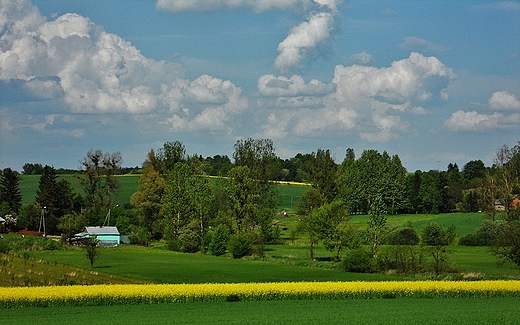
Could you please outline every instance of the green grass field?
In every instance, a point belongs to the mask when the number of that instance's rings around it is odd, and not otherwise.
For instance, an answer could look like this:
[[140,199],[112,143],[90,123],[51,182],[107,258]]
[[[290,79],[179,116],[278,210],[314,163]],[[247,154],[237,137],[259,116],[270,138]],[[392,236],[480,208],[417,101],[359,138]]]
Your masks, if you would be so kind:
[[[305,281],[353,281],[357,280],[378,281],[392,278],[383,274],[368,274],[350,273],[328,268],[286,264],[270,260],[239,260],[224,256],[218,257],[208,255],[179,253],[166,250],[162,248],[123,245],[116,247],[101,248],[99,258],[95,264],[94,270],[113,275],[146,282],[159,283],[229,283],[252,282]],[[45,251],[33,253],[34,257],[78,268],[89,268],[89,263],[81,249],[63,251]]]
[[69,324],[75,320],[86,320],[98,324],[230,324],[402,324],[517,324],[520,317],[520,310],[518,306],[518,298],[498,298],[478,299],[456,298],[428,299],[405,299],[339,300],[312,300],[237,302],[142,305],[131,305],[80,307],[27,308],[2,310],[2,324]]
[[[292,212],[297,199],[308,189],[309,186],[299,185],[278,184],[277,188],[279,200],[281,207],[285,208],[288,212]],[[138,181],[141,175],[135,174],[117,176],[120,186],[120,190],[116,198],[117,204],[123,206],[130,202],[131,197],[138,189]],[[39,184],[40,175],[21,175],[20,190],[22,194],[22,205],[26,205],[34,201],[35,199]],[[84,191],[78,180],[81,175],[79,174],[66,174],[62,175],[58,175],[58,179],[65,179],[70,182],[74,191],[79,194],[84,195]]]
[[[198,324],[202,323],[243,324],[343,324],[347,323],[364,324],[516,324],[520,318],[517,298],[461,298],[415,299],[401,298],[397,299],[348,300],[270,301],[219,303],[204,303],[78,307],[29,308],[2,310],[2,323],[41,323],[64,324],[76,319],[88,319],[100,324]],[[225,256],[217,257],[201,254],[185,254],[168,251],[160,241],[149,247],[124,245],[101,249],[92,271],[100,281],[155,283],[217,283],[307,281],[381,281],[390,280],[425,279],[432,275],[425,274],[411,275],[347,273],[339,269],[335,263],[327,260],[333,255],[321,246],[315,248],[316,260],[309,260],[308,238],[303,234],[290,234],[297,226],[298,218],[293,215],[295,202],[309,187],[303,186],[278,184],[278,193],[282,208],[289,212],[289,217],[278,217],[284,244],[267,246],[263,260],[257,257],[238,260]],[[89,263],[82,248],[73,248],[65,250],[31,252],[26,256],[15,258],[3,264],[24,270],[19,279],[29,279],[28,271],[38,268],[31,266],[40,261],[52,273],[62,274],[62,269],[66,269],[68,284],[82,284],[76,276],[90,277],[89,273],[78,270],[89,270]],[[457,273],[446,275],[453,278],[459,274],[469,274],[475,278],[498,279],[520,279],[520,269],[513,265],[497,267],[495,258],[486,247],[473,247],[455,246],[449,246],[452,269]],[[444,226],[455,225],[458,237],[476,230],[485,216],[481,213],[453,213],[436,215],[388,215],[388,226],[395,227],[410,223],[419,230],[429,221],[434,221]],[[128,203],[132,194],[137,190],[138,175],[120,176],[121,192],[117,200],[120,205]],[[23,176],[21,184],[24,205],[33,201],[38,185],[39,176]],[[354,215],[349,222],[355,228],[366,228],[368,216]],[[83,193],[75,175],[59,175],[70,181],[75,191]],[[18,276],[14,269],[10,273],[11,278]]]
[[[123,175],[117,176],[120,186],[120,191],[116,199],[117,203],[122,206],[130,202],[130,198],[138,189],[138,180],[141,175]],[[21,175],[20,185],[20,189],[22,196],[22,205],[24,206],[34,201],[35,199],[39,184],[40,175]],[[72,188],[76,193],[84,195],[84,191],[79,182],[80,174],[60,174],[57,179],[65,179],[71,183]]]

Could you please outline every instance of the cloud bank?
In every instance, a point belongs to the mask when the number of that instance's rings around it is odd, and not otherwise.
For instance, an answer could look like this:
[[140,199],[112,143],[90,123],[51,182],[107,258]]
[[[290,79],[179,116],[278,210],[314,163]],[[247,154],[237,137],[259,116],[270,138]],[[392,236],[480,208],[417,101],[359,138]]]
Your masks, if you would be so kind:
[[2,87],[29,94],[29,100],[53,100],[63,108],[63,113],[74,114],[125,114],[145,116],[152,119],[156,116],[161,116],[160,121],[169,120],[172,131],[185,130],[218,130],[229,132],[233,127],[228,123],[231,115],[237,114],[247,107],[247,100],[241,96],[241,90],[232,83],[205,74],[194,81],[184,80],[181,67],[170,62],[147,59],[132,44],[118,36],[107,32],[88,18],[75,14],[66,14],[48,22],[28,0],[13,1],[4,1],[0,13],[0,79]]
[[476,111],[467,111],[459,110],[453,113],[449,119],[443,125],[450,130],[455,131],[485,132],[490,130],[511,129],[516,129],[520,128],[520,101],[515,94],[512,94],[507,91],[498,91],[493,93],[488,102],[488,109],[495,111],[492,114],[480,113]]
[[315,80],[305,84],[301,78],[296,76],[289,78],[266,75],[259,78],[258,87],[260,94],[268,98],[262,98],[261,106],[272,109],[268,121],[263,127],[264,135],[283,137],[288,134],[312,137],[327,133],[336,133],[340,134],[357,133],[362,139],[372,142],[384,142],[409,132],[409,123],[405,117],[407,114],[424,115],[428,103],[445,99],[444,90],[456,77],[453,71],[434,57],[426,57],[418,53],[412,53],[409,58],[393,62],[391,66],[379,68],[359,65],[349,66],[336,65],[332,84],[324,84]]

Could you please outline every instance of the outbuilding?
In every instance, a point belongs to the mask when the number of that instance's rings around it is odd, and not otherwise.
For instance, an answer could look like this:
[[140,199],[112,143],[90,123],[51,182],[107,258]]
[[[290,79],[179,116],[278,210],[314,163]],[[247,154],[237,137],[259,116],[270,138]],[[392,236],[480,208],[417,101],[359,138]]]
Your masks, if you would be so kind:
[[87,226],[83,232],[74,236],[77,238],[93,238],[93,237],[97,238],[98,242],[100,246],[116,246],[120,244],[121,236],[116,226],[101,226],[97,227],[93,226]]

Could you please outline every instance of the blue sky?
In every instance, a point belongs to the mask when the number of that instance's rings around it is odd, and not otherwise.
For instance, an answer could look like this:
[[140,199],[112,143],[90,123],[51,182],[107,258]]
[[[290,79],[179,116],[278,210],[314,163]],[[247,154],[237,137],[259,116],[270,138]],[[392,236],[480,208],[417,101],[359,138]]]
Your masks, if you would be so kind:
[[469,160],[480,159],[490,166],[496,149],[505,144],[512,146],[520,140],[520,1],[450,1],[220,0],[60,0],[0,0],[0,164],[20,171],[24,163],[50,164],[57,168],[76,168],[89,149],[121,151],[125,166],[140,166],[150,149],[160,148],[164,142],[179,140],[185,144],[188,153],[209,156],[232,153],[235,140],[249,138],[272,138],[278,155],[285,159],[322,148],[333,150],[338,162],[342,162],[346,148],[353,148],[358,156],[366,149],[375,149],[399,155],[408,171],[444,168],[450,163],[457,163],[461,169]]

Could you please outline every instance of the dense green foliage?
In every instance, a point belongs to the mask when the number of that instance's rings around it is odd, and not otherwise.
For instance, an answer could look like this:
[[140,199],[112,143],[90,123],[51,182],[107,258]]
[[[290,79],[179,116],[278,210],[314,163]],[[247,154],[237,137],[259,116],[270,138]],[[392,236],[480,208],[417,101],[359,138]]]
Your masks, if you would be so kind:
[[[403,273],[433,270],[437,274],[448,271],[452,265],[448,261],[451,254],[447,248],[457,235],[458,227],[469,227],[458,220],[452,227],[445,223],[428,223],[416,228],[410,224],[393,222],[394,218],[405,213],[449,213],[459,211],[485,211],[490,220],[479,228],[477,224],[458,242],[463,245],[494,245],[494,252],[499,260],[518,262],[518,250],[515,238],[518,220],[516,197],[520,191],[520,144],[511,148],[504,146],[497,152],[496,163],[487,169],[480,160],[468,162],[461,171],[456,164],[449,164],[446,171],[435,170],[407,173],[398,156],[375,150],[364,150],[358,159],[352,149],[348,149],[342,164],[336,163],[330,151],[322,148],[310,154],[300,154],[289,160],[282,160],[277,157],[271,139],[249,139],[235,142],[232,162],[221,155],[209,160],[195,154],[190,156],[181,141],[167,142],[158,151],[151,150],[144,161],[139,178],[117,176],[122,170],[120,153],[104,153],[100,150],[90,150],[81,162],[83,170],[76,180],[86,197],[79,196],[71,182],[58,178],[55,168],[44,166],[34,201],[22,208],[20,215],[13,218],[20,229],[39,230],[44,219],[47,233],[69,237],[80,230],[80,224],[99,225],[114,224],[136,244],[149,245],[156,240],[165,240],[167,249],[192,253],[226,254],[238,258],[254,255],[264,259],[270,245],[297,240],[309,249],[311,259],[316,259],[315,248],[324,248],[330,252],[329,260],[339,261],[346,255],[354,257],[361,247],[369,248],[372,258],[370,270],[375,272],[394,270]],[[278,194],[275,180],[298,179],[305,179],[310,185],[289,200]],[[121,206],[115,206],[121,180],[134,180],[125,190],[125,198],[132,197]],[[283,231],[280,219],[287,218],[287,212],[298,214],[299,221]],[[360,224],[355,221],[358,214],[369,215]],[[37,165],[27,165],[27,174],[39,169]],[[434,263],[426,262],[422,255],[432,256]],[[217,179],[208,177],[209,173],[224,176]],[[426,249],[415,247],[419,241]],[[381,249],[385,244],[393,247]]]
[[9,168],[5,168],[0,174],[0,202],[1,206],[0,211],[2,217],[8,214],[12,214],[17,215],[22,205],[22,195],[20,189],[19,183],[20,177],[17,172]]

